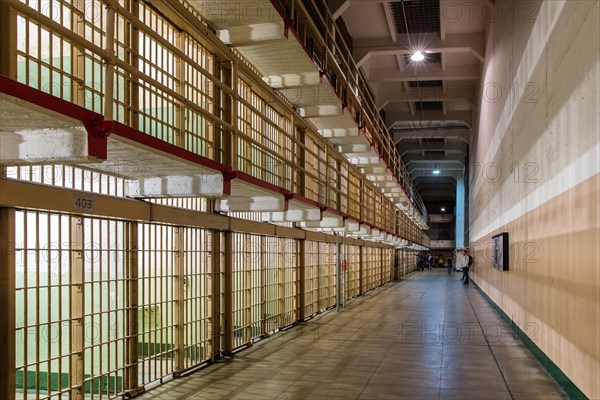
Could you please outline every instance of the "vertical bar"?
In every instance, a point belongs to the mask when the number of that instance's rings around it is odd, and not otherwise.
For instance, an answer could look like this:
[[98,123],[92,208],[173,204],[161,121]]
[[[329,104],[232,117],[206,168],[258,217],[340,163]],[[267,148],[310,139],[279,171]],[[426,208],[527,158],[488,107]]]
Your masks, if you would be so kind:
[[0,74],[17,81],[17,54],[16,50],[17,46],[17,15],[16,10],[3,2],[0,5],[0,35]]
[[237,170],[237,160],[238,150],[237,129],[234,127],[238,127],[238,114],[237,105],[239,93],[238,92],[238,74],[236,62],[232,61],[231,64],[231,74],[230,79],[232,91],[229,104],[228,115],[231,125],[234,129],[230,135],[226,135],[225,149],[229,149],[226,155],[226,165],[230,166],[232,170]]
[[15,210],[8,208],[0,208],[0,327],[2,327],[2,332],[0,335],[0,347],[4,353],[3,361],[0,365],[0,398],[10,399],[15,397],[16,346],[15,335],[16,326],[15,301]]
[[[137,129],[139,126],[139,87],[138,80],[129,74],[127,74],[129,81],[128,89],[130,94],[130,102],[128,103],[130,107],[130,118],[129,126]],[[140,37],[138,28],[137,28],[132,25],[130,27],[129,43],[131,50],[130,64],[135,68],[139,68],[139,39]],[[135,16],[139,16],[139,0],[130,0],[131,13]]]
[[233,233],[227,230],[224,234],[225,238],[224,255],[224,318],[224,341],[223,346],[225,355],[232,355],[233,351],[233,292],[232,294],[233,287],[232,283],[233,277]]
[[297,321],[304,321],[305,317],[305,296],[306,284],[305,280],[306,272],[306,263],[305,250],[306,242],[304,239],[300,239],[298,245],[299,254],[297,258],[298,260],[298,273],[297,277],[298,281],[297,290],[298,290],[297,297],[298,295],[297,310]]
[[84,342],[84,325],[83,321],[84,315],[84,277],[83,273],[84,267],[83,248],[84,250],[83,223],[83,217],[70,217],[71,244],[70,265],[70,305],[71,315],[70,370],[70,387],[72,388],[71,399],[79,400],[84,398],[84,356],[83,352]]
[[261,260],[260,265],[260,324],[261,335],[266,335],[267,331],[266,316],[266,292],[267,288],[266,281],[266,265],[269,264],[265,261],[265,257],[271,258],[269,254],[267,254],[268,250],[266,243],[266,238],[263,236],[259,236],[261,252],[260,257]]
[[335,305],[340,312],[340,307],[342,294],[341,287],[342,282],[341,273],[341,260],[339,236],[336,235],[335,250],[335,263],[336,285],[336,296]]
[[221,236],[220,231],[212,231],[212,255],[211,273],[212,281],[212,292],[211,305],[212,309],[211,313],[212,317],[212,322],[211,327],[212,333],[211,337],[212,343],[212,352],[211,357],[213,361],[220,358],[221,354],[221,334],[223,333],[221,330],[221,265],[222,261],[220,252],[221,246]]
[[[185,134],[185,114],[184,105],[178,102],[175,107],[174,129],[175,133],[175,145],[181,147],[186,147]],[[180,57],[174,56],[175,60],[176,88],[177,93],[185,97],[185,90],[186,80],[185,71],[186,65]],[[175,38],[177,50],[185,51],[184,47],[185,45],[185,35],[181,33]]]
[[278,325],[281,329],[285,324],[285,312],[286,314],[285,300],[285,238],[278,237],[274,239],[277,240],[278,248],[278,266],[277,270],[278,274],[278,297],[279,306]]
[[176,328],[174,341],[175,349],[175,371],[180,371],[184,369],[184,320],[185,316],[184,309],[185,283],[184,258],[184,227],[174,227],[174,250],[175,260],[174,273],[175,277],[174,281],[175,285],[174,290],[174,320]]
[[296,139],[299,144],[296,145],[298,149],[297,156],[297,160],[299,168],[297,170],[297,181],[298,187],[297,192],[303,196],[307,198],[306,187],[306,171],[307,169],[305,149],[306,144],[305,131],[300,128],[295,128],[297,134]]
[[[84,106],[86,102],[86,96],[85,92],[86,80],[85,57],[84,49],[80,46],[73,46],[72,53],[74,58],[73,67],[74,86],[71,94],[73,102],[78,105]],[[77,11],[77,15],[72,18],[72,31],[81,37],[85,37],[86,33],[85,23],[86,5],[84,1],[74,2],[73,6]],[[91,84],[93,85],[94,81],[92,80]]]
[[342,240],[342,277],[342,307],[345,307],[346,303],[347,293],[347,251],[346,246],[345,233],[343,233]]
[[359,286],[358,295],[362,295],[364,291],[363,289],[364,285],[364,258],[365,260],[364,253],[364,245],[360,245],[359,248]]
[[125,351],[125,373],[124,392],[133,394],[139,390],[138,373],[138,271],[138,242],[138,223],[130,222],[125,224],[126,233],[125,240],[126,240],[125,247],[127,252],[126,259],[125,273],[126,291],[126,302],[125,309],[127,322],[126,326]]

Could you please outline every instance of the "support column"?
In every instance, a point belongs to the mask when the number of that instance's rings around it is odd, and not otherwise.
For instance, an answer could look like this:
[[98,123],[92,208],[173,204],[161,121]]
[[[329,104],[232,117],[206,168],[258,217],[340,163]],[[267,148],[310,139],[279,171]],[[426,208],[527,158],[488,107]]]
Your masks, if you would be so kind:
[[0,347],[4,353],[3,357],[3,361],[0,365],[0,398],[10,399],[15,397],[16,346],[15,335],[16,326],[15,301],[15,210],[7,208],[0,208],[0,327],[2,327],[2,333],[0,333]]
[[281,329],[285,324],[285,268],[286,264],[285,253],[285,239],[279,237],[277,238],[278,244],[278,266],[278,298],[279,306],[278,325]]
[[221,235],[220,231],[212,231],[211,268],[212,287],[211,308],[212,322],[209,324],[210,328],[211,338],[212,344],[211,355],[213,362],[221,357],[221,352],[222,348],[221,339],[222,332],[221,327],[221,272],[222,261],[220,249],[221,249]]
[[[174,108],[175,141],[175,145],[179,147],[185,147],[185,133],[186,115],[183,104],[177,103]],[[185,62],[179,57],[174,57],[176,80],[176,89],[177,93],[183,96],[187,95],[185,94]],[[184,50],[185,44],[184,34],[180,32],[176,37],[175,43],[178,50]]]
[[360,246],[359,247],[359,295],[362,295],[364,292],[363,287],[364,289],[364,257],[364,246],[362,245]]
[[138,224],[134,222],[128,222],[126,225],[126,241],[125,246],[127,253],[125,270],[126,288],[126,306],[127,320],[125,346],[125,363],[126,367],[124,379],[124,389],[127,394],[133,396],[144,391],[139,385],[138,376],[138,285]]
[[266,315],[266,286],[265,288],[266,276],[265,267],[267,263],[265,259],[267,251],[265,244],[265,238],[262,236],[259,237],[260,243],[260,250],[261,248],[260,257],[260,326],[261,334],[264,338],[267,332]]
[[182,371],[184,368],[184,329],[185,307],[184,303],[185,299],[185,280],[184,247],[184,227],[174,227],[174,252],[175,256],[174,285],[174,300],[175,308],[174,313],[176,329],[174,340],[175,353],[176,357],[175,362],[175,371]]
[[[0,74],[17,81],[17,57],[16,53],[17,43],[17,15],[16,10],[3,2],[0,5],[0,73]],[[11,397],[15,395],[12,393]]]
[[340,255],[341,246],[339,242],[339,238],[340,237],[336,236],[335,251],[335,255],[336,277],[336,302],[335,306],[339,312],[340,309],[342,293],[341,286],[342,282],[341,275],[341,253]]
[[[130,107],[130,119],[129,126],[136,129],[139,129],[139,108],[140,110],[139,89],[140,85],[139,80],[128,74],[130,97],[130,102],[128,103]],[[131,57],[130,62],[132,66],[138,69],[140,68],[140,59],[139,55],[140,41],[139,29],[131,25],[130,45],[131,49]],[[139,0],[131,0],[131,13],[134,15],[139,15],[140,11],[139,10],[140,7]]]
[[305,249],[305,239],[300,239],[298,245],[298,300],[297,319],[299,322],[304,321],[305,317],[305,296],[306,288],[305,275],[306,277],[305,268]]
[[223,346],[224,350],[224,354],[230,356],[233,352],[233,281],[233,234],[230,230],[225,233],[224,260],[224,323],[224,341]]
[[84,355],[83,351],[84,345],[84,302],[85,298],[84,293],[84,264],[83,251],[84,247],[83,226],[83,217],[70,217],[71,242],[70,261],[70,315],[71,319],[70,338],[70,355],[69,382],[72,389],[70,398],[76,400],[84,400]]
[[456,192],[456,201],[455,218],[456,222],[455,229],[455,248],[463,248],[465,244],[464,242],[465,234],[465,182],[463,177],[457,179]]

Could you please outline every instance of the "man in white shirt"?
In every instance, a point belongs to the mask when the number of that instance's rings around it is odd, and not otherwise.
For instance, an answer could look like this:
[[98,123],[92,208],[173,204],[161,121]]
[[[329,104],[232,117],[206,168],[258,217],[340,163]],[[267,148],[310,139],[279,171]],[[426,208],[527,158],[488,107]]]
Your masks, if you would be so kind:
[[469,263],[470,257],[466,248],[465,247],[462,251],[461,267],[462,267],[463,274],[461,280],[463,280],[464,284],[468,284],[469,282],[469,274],[468,276],[469,268]]

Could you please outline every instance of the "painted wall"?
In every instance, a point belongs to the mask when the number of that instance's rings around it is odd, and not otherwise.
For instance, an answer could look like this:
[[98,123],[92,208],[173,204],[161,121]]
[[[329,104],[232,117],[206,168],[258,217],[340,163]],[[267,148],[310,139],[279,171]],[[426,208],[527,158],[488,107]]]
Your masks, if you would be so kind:
[[[486,34],[486,59],[482,72],[480,111],[472,140],[470,159],[469,196],[470,245],[475,257],[474,280],[531,338],[550,359],[590,398],[600,398],[600,311],[600,230],[599,213],[600,103],[599,4],[597,0],[505,1],[498,0],[486,14],[490,21]],[[491,235],[508,231],[510,246],[510,271],[502,272],[491,267]]]

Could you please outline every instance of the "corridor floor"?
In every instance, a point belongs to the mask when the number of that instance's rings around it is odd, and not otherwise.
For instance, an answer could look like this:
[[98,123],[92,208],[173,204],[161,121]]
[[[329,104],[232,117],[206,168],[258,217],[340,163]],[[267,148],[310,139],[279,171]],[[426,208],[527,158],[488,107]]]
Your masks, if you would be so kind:
[[390,284],[349,302],[343,311],[332,311],[317,317],[297,327],[260,342],[232,358],[151,390],[142,399],[354,399],[508,399],[547,400],[568,398],[527,350],[514,338],[509,327],[496,313],[474,287],[462,284],[457,273],[450,275],[443,271],[416,272],[403,282]]

